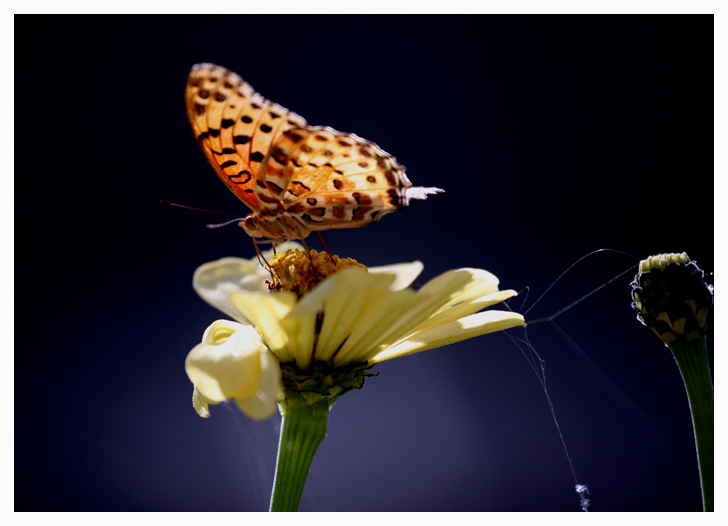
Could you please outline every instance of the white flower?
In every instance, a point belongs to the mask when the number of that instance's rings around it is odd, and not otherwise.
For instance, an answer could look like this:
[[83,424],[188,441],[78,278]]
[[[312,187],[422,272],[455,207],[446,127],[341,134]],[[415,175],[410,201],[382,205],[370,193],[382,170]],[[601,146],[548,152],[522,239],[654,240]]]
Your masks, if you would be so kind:
[[[201,415],[207,416],[205,401],[218,402],[234,398],[242,410],[254,418],[265,418],[273,414],[280,387],[280,370],[276,361],[294,364],[303,372],[314,362],[322,362],[333,368],[343,368],[349,364],[366,362],[368,366],[390,359],[525,324],[522,315],[506,310],[482,310],[517,294],[512,290],[498,291],[498,278],[485,270],[465,268],[447,272],[433,279],[416,291],[408,288],[424,267],[419,262],[367,269],[357,266],[340,269],[326,268],[316,259],[315,276],[332,274],[299,296],[288,290],[268,292],[264,282],[271,275],[253,259],[225,258],[201,266],[194,274],[193,286],[203,299],[240,323],[218,321],[208,329],[203,340],[187,357],[187,372],[195,386],[195,406]],[[303,251],[287,253],[283,268],[293,270],[289,274],[299,277],[301,268],[310,269],[310,256]],[[279,268],[283,257],[277,256]]]

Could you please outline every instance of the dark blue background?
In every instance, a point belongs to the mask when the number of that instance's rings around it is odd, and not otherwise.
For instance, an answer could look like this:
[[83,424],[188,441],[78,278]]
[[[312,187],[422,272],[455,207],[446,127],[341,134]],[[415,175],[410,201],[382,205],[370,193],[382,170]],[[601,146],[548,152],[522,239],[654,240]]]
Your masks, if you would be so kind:
[[[253,242],[235,226],[210,232],[203,225],[225,217],[159,206],[159,199],[241,214],[247,210],[217,179],[196,144],[184,115],[183,92],[188,69],[196,62],[216,62],[241,74],[258,92],[304,116],[312,125],[328,125],[374,141],[404,164],[413,183],[447,190],[367,228],[324,233],[331,251],[372,266],[419,259],[426,265],[420,284],[448,269],[469,266],[488,269],[521,295],[509,304],[523,313],[571,263],[595,249],[612,248],[642,258],[658,253],[686,251],[705,271],[713,270],[713,18],[696,16],[226,17],[68,17],[16,17],[15,108],[16,191],[15,510],[267,510],[280,417],[255,424],[230,407],[215,407],[209,421],[198,418],[191,405],[192,386],[184,373],[184,358],[211,322],[223,316],[197,297],[191,287],[192,272],[201,263],[226,256],[253,257]],[[349,511],[578,511],[574,482],[542,389],[519,349],[502,333],[378,365],[381,374],[337,403],[303,497],[302,510]],[[668,350],[636,320],[630,306],[631,271],[557,319],[589,359],[581,359],[548,323],[530,325],[527,336],[545,362],[547,384],[578,478],[592,490],[592,511],[699,511],[701,502],[688,405],[678,370]],[[565,276],[527,316],[530,321],[551,314],[638,262],[633,257],[606,252],[588,258]]]

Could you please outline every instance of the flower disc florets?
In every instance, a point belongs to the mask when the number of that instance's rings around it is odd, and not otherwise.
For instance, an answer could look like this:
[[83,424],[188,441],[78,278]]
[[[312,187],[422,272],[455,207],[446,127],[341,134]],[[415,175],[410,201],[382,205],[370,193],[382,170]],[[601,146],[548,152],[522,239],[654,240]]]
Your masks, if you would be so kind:
[[279,291],[284,290],[294,292],[299,299],[323,280],[340,270],[354,266],[367,268],[351,258],[342,259],[335,255],[331,256],[326,252],[319,252],[312,250],[308,252],[297,249],[291,249],[281,253],[277,253],[269,264],[270,271],[276,279],[272,281],[266,280],[270,291]]
[[709,310],[713,302],[712,289],[703,281],[704,272],[684,254],[663,254],[646,259],[640,263],[639,272],[632,283],[633,308],[638,312],[637,319],[651,329],[668,345],[678,341],[691,341],[703,336],[705,332]]

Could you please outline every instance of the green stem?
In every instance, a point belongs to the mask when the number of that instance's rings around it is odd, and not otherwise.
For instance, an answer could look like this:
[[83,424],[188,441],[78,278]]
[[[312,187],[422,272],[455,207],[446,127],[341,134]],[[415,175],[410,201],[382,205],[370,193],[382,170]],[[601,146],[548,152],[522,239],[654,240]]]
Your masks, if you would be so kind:
[[679,368],[686,388],[692,416],[703,499],[703,511],[714,511],[714,396],[705,337],[689,342],[676,343],[670,346]]
[[322,400],[312,405],[306,405],[303,401],[291,400],[279,403],[283,416],[275,476],[270,506],[270,512],[289,511],[294,512],[298,510],[307,477],[314,457],[319,445],[326,437],[329,409],[329,405],[326,400]]

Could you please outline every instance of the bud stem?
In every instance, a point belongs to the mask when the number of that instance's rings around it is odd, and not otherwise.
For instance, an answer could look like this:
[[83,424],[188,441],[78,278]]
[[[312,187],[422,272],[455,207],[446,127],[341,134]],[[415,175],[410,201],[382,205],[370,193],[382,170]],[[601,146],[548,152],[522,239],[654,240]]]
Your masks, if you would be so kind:
[[705,337],[704,336],[688,342],[675,342],[669,346],[675,358],[681,373],[687,392],[693,423],[703,499],[703,509],[707,512],[714,512],[714,395]]
[[282,422],[276,469],[270,506],[270,512],[298,511],[306,480],[314,457],[318,447],[326,436],[329,411],[329,405],[327,400],[322,400],[312,405],[308,405],[294,400],[287,400],[280,403],[281,412],[283,417]]

